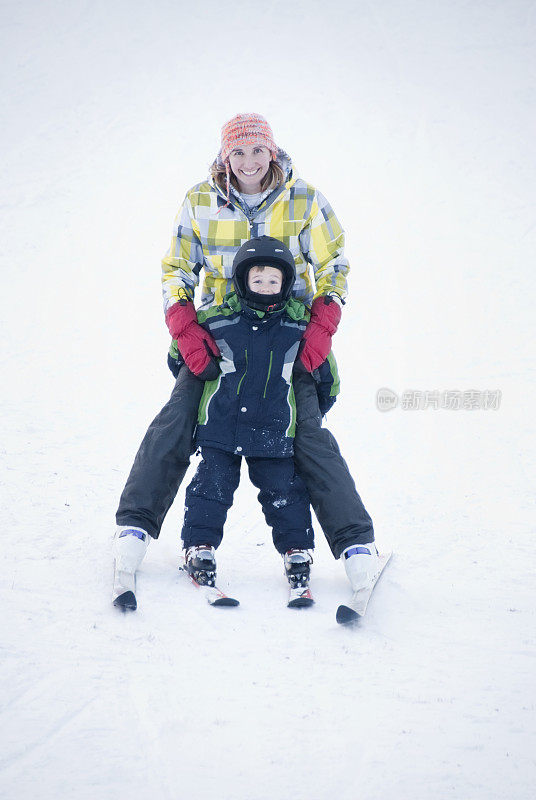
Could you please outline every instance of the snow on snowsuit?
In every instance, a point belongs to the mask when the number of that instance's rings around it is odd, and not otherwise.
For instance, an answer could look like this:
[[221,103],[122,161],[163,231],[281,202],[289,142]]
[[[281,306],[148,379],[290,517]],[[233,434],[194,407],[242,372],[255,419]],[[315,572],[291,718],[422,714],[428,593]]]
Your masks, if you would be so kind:
[[[220,304],[231,288],[233,258],[241,245],[253,237],[268,235],[283,241],[292,252],[296,265],[297,279],[293,289],[293,296],[307,303],[314,297],[333,293],[344,299],[347,291],[346,277],[349,269],[344,253],[344,233],[329,203],[314,187],[293,175],[290,160],[280,153],[280,163],[286,174],[285,183],[266,195],[258,207],[251,212],[234,189],[227,207],[225,195],[212,179],[197,185],[188,192],[176,219],[171,245],[162,262],[164,305],[166,311],[182,298],[192,299],[202,270],[204,274],[202,297],[204,303]],[[192,440],[203,384],[185,368],[180,370],[170,399],[151,424],[140,446],[122,495],[116,516],[117,524],[141,527],[156,538],[189,464]],[[356,490],[354,482],[332,434],[323,426],[314,378],[297,364],[294,373],[297,420],[294,455],[299,474],[305,482],[313,508],[335,557],[350,545],[371,542],[374,538],[372,522]]]
[[[291,298],[281,311],[268,312],[255,311],[232,293],[221,306],[198,312],[198,321],[214,336],[222,355],[220,363],[221,375],[215,380],[206,382],[200,404],[195,442],[201,446],[202,459],[193,480],[186,490],[186,508],[182,535],[184,547],[203,544],[219,547],[227,513],[239,482],[241,458],[246,457],[251,480],[260,491],[259,497],[268,525],[272,528],[275,547],[281,554],[292,548],[313,548],[314,542],[308,494],[292,459],[296,414],[292,381],[292,369],[309,316],[303,304]],[[338,378],[332,362],[323,364],[324,383],[330,390],[332,404],[338,391]]]

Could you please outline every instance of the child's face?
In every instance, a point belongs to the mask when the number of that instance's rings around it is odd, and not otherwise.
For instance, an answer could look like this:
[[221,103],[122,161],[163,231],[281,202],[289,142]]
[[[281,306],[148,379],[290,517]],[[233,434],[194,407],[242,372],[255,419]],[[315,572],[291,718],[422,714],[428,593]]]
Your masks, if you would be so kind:
[[282,272],[278,268],[271,266],[254,266],[249,270],[248,277],[248,288],[252,291],[256,293],[268,295],[277,294],[281,291],[282,281]]

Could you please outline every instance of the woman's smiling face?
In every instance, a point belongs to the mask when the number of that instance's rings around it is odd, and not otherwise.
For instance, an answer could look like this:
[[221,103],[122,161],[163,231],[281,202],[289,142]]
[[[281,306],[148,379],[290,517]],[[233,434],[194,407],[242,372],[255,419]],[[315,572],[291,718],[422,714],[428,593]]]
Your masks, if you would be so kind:
[[260,145],[245,145],[233,149],[229,157],[230,165],[231,169],[237,180],[240,191],[246,194],[255,194],[261,191],[261,182],[267,173],[273,156],[267,147]]

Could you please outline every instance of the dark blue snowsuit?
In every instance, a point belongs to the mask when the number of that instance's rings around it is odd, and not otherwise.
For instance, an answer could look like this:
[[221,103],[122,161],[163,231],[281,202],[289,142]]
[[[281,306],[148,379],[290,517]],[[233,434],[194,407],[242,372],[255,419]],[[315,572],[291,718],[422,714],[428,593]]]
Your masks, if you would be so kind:
[[[221,352],[220,375],[217,380],[206,383],[200,405],[195,441],[201,448],[202,460],[192,481],[186,491],[186,505],[182,537],[185,548],[206,543],[217,548],[222,540],[224,523],[239,481],[242,455],[246,458],[251,481],[260,490],[258,497],[268,525],[272,528],[274,545],[281,554],[292,548],[311,549],[314,545],[309,499],[304,483],[296,471],[292,456],[296,414],[292,384],[292,369],[309,316],[304,305],[291,299],[282,311],[268,313],[253,310],[239,301],[236,295],[230,294],[223,305],[198,313],[199,322],[212,334]],[[319,396],[324,411],[334,403],[338,385],[334,360],[329,360],[320,369]]]

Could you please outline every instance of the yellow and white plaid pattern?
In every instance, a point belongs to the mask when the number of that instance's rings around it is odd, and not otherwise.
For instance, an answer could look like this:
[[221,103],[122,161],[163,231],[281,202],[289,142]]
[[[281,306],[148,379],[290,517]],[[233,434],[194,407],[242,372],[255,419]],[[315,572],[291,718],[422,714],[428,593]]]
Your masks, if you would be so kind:
[[225,197],[211,180],[198,184],[188,192],[175,220],[171,246],[162,261],[162,279],[165,312],[184,295],[193,300],[200,273],[204,271],[201,300],[203,305],[221,304],[225,295],[232,290],[232,267],[234,256],[243,243],[251,238],[266,235],[282,240],[294,255],[297,276],[292,295],[308,305],[318,296],[335,293],[343,300],[347,293],[348,262],[344,257],[344,231],[326,199],[312,186],[301,179],[290,177],[284,185],[270,194],[250,219],[235,199],[230,206],[225,207]]

